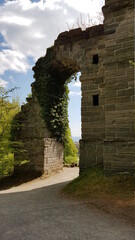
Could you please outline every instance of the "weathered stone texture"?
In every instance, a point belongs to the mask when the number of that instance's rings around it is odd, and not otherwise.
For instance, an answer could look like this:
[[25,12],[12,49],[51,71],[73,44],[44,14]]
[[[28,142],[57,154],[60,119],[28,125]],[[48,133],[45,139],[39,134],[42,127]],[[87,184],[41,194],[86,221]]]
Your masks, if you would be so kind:
[[[46,60],[46,66],[41,66],[42,68],[49,69],[55,78],[64,81],[74,73],[80,71],[81,75],[80,79],[81,83],[82,97],[81,109],[82,123],[82,138],[80,142],[80,171],[93,166],[98,165],[103,166],[106,171],[128,171],[133,172],[135,169],[134,165],[135,161],[135,94],[134,67],[130,65],[129,60],[134,60],[134,0],[106,0],[103,10],[105,19],[103,24],[89,28],[84,31],[77,29],[61,33],[56,40],[54,46],[46,52],[52,51],[53,59],[49,66],[47,62],[48,54],[43,58]],[[30,139],[33,149],[35,146],[33,138],[37,140],[39,137],[41,142],[38,150],[34,151],[31,160],[31,164],[37,168],[42,169],[45,173],[62,167],[62,146],[51,138],[43,122],[42,118],[35,120],[38,115],[34,109],[35,103],[32,102],[28,108],[29,110],[22,121],[27,122],[27,131],[22,133],[24,139]],[[43,145],[46,138],[50,141],[50,146]],[[30,155],[32,152],[28,151]],[[40,162],[38,159],[40,155]],[[57,146],[59,150],[57,152]]]
[[21,166],[15,168],[15,171],[33,172],[37,172],[41,174],[44,173],[45,175],[49,175],[62,169],[63,165],[63,145],[58,142],[54,139],[51,138],[51,134],[47,129],[45,124],[42,118],[41,108],[40,107],[36,97],[35,97],[33,93],[33,97],[28,99],[28,103],[23,106],[21,111],[17,117],[21,127],[18,129],[17,138],[16,140],[21,140],[24,144],[25,145],[21,148],[21,152],[19,151],[15,155],[16,162],[18,160],[26,160],[30,161],[28,163]]
[[49,138],[45,138],[44,141],[44,173],[45,175],[49,175],[62,169],[63,167],[63,145],[60,143],[55,140],[57,139]]
[[103,142],[100,140],[94,139],[90,139],[92,140],[80,140],[80,172],[84,170],[93,167],[91,166],[96,166],[103,167]]
[[[113,10],[110,16],[109,12],[112,11],[108,9],[109,5],[109,0],[104,8],[103,8],[105,16],[104,29],[105,27],[105,52],[106,50],[104,65],[104,75],[106,80],[105,95],[105,133],[104,156],[104,168],[108,171],[120,171],[127,170],[133,171],[134,167],[135,155],[135,148],[133,144],[132,147],[129,147],[130,141],[135,141],[135,130],[134,126],[135,122],[135,113],[134,88],[135,90],[134,81],[134,68],[130,66],[129,61],[134,59],[134,27],[133,23],[134,19],[133,2],[132,0],[130,1],[117,1],[116,6],[112,8]],[[106,30],[108,27],[108,21],[110,21],[111,25],[114,26],[115,32],[109,35]],[[110,152],[106,151],[107,147],[109,149],[115,149]]]

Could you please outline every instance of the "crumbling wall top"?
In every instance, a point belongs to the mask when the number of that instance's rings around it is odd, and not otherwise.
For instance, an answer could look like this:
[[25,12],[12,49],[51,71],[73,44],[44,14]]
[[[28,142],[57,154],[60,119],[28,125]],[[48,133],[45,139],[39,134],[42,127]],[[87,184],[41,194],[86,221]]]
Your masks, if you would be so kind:
[[76,42],[80,40],[87,39],[89,39],[96,36],[103,35],[104,33],[104,25],[102,24],[101,24],[94,26],[90,27],[83,31],[81,28],[73,29],[69,31],[67,31],[60,33],[58,37],[55,42],[55,46],[59,45],[63,45],[67,43]]

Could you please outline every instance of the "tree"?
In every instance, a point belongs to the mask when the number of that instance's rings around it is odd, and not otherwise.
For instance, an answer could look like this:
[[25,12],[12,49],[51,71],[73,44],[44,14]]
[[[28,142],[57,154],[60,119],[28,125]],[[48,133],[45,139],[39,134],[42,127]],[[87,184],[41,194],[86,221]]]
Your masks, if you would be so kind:
[[14,164],[14,157],[11,144],[10,135],[11,127],[11,123],[13,118],[17,113],[20,109],[19,105],[19,101],[14,99],[12,99],[11,103],[9,100],[9,94],[13,92],[16,88],[13,88],[7,91],[2,87],[0,87],[0,177],[4,175],[9,175],[13,172]]
[[77,155],[78,151],[78,150],[75,145],[73,141],[71,136],[71,132],[69,126],[68,127],[66,131],[66,140],[64,150],[64,162],[66,163],[70,163],[68,164],[75,162],[73,163],[77,163],[78,159]]

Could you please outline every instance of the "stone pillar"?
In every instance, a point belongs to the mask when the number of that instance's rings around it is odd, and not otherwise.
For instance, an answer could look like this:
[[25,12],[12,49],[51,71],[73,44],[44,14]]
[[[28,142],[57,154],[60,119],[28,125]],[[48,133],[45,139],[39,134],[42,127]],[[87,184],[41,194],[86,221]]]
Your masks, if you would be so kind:
[[104,153],[104,167],[106,171],[118,172],[125,171],[131,172],[134,171],[135,155],[135,92],[134,71],[134,67],[130,65],[129,61],[134,59],[134,0],[116,0],[106,0],[106,4],[103,10],[105,17],[104,27],[105,37],[105,47],[104,70],[106,86],[105,89],[105,130]]
[[104,55],[104,35],[98,36],[90,37],[88,48],[86,48],[86,56],[85,65],[82,70],[80,79],[81,83],[82,97],[81,105],[82,129],[82,140],[80,140],[80,171],[90,168],[94,166],[103,166],[103,140],[105,135],[105,131],[104,126],[105,128],[104,111],[104,92],[103,90],[105,86],[104,79],[103,59]]

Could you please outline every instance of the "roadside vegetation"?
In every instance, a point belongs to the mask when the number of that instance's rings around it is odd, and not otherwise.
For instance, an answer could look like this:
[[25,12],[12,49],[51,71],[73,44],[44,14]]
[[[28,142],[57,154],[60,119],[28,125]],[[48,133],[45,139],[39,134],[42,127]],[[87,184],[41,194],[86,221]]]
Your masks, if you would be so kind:
[[75,145],[75,144],[72,139],[71,134],[70,128],[68,126],[66,133],[66,139],[64,149],[64,163],[67,164],[78,164],[78,155],[77,157],[78,150]]
[[18,112],[20,110],[19,101],[13,98],[12,101],[9,101],[11,93],[15,90],[15,88],[8,91],[7,91],[2,87],[0,87],[0,178],[11,175],[13,173],[14,169],[14,154],[12,149],[11,132],[11,124],[14,117]]
[[63,192],[70,197],[76,198],[82,200],[91,204],[108,212],[110,212],[123,217],[133,222],[135,219],[134,213],[135,205],[135,195],[134,197],[135,189],[135,176],[131,175],[124,174],[120,175],[121,174],[113,175],[109,176],[104,174],[103,170],[97,168],[93,168],[93,169],[86,171],[82,172],[79,177],[74,180],[66,186]]
[[[8,90],[9,91],[6,90],[2,87],[0,87],[0,179],[4,177],[6,177],[12,175],[14,171],[14,168],[15,164],[23,164],[24,161],[19,162],[15,162],[14,159],[14,150],[15,152],[14,144],[17,144],[17,146],[21,146],[19,142],[14,142],[13,137],[13,127],[17,127],[17,123],[15,123],[14,119],[15,115],[20,111],[19,99],[11,99],[12,91],[13,93],[16,89],[16,88]],[[76,163],[78,162],[78,158],[77,153],[78,151],[71,137],[71,132],[69,126],[68,126],[65,134],[64,155],[64,163],[69,164]]]

